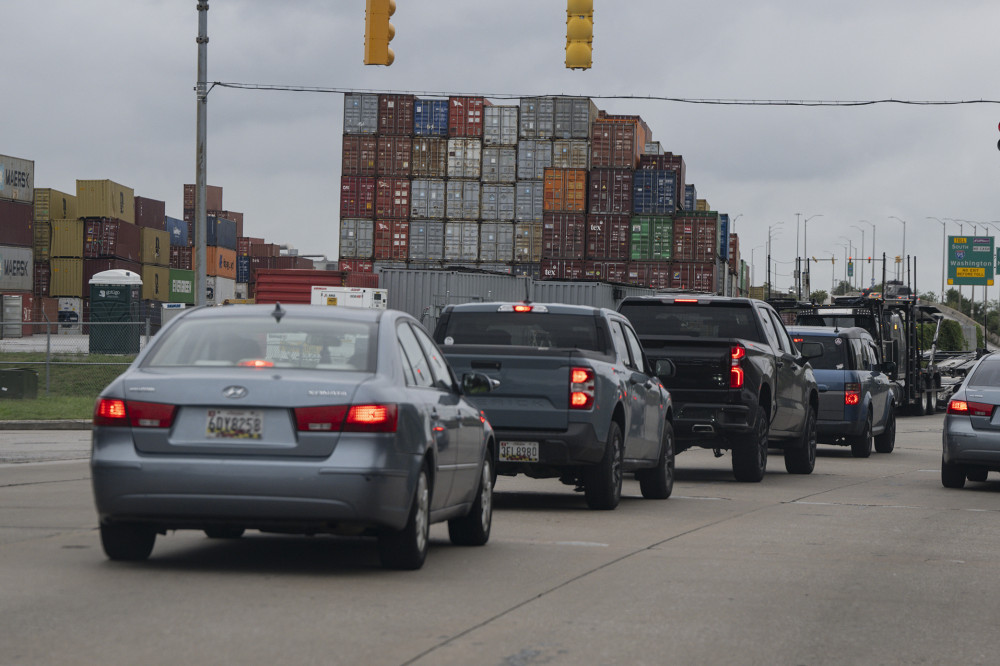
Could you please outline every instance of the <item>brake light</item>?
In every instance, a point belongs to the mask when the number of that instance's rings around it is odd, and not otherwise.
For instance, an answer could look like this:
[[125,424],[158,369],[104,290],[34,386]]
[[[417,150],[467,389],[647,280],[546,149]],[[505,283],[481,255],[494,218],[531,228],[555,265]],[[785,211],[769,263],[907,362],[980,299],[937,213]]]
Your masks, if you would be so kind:
[[794,342],[797,344],[799,344],[803,342],[804,340],[804,338],[793,338],[793,342]]
[[991,404],[952,399],[949,403],[947,413],[962,415],[991,417],[995,406]]
[[332,406],[320,406],[297,408],[294,411],[298,431],[313,431],[340,432],[348,407],[344,405],[334,405]]
[[860,389],[861,387],[859,383],[846,383],[845,388],[844,405],[851,406],[858,405],[860,402]]
[[699,299],[682,298],[675,298],[674,301],[675,304],[679,303],[683,303],[690,304],[692,303],[697,304]]
[[746,356],[746,349],[741,345],[731,346],[730,357],[731,355],[730,382],[730,388],[742,388],[745,381],[745,373],[740,364],[740,360]]
[[127,413],[124,400],[101,398],[96,402],[93,420],[93,425],[98,426],[112,426],[125,425],[127,418]]
[[397,406],[393,404],[380,404],[376,405],[356,405],[351,407],[344,422],[344,432],[395,432],[397,428]]
[[239,362],[238,366],[248,367],[263,368],[269,368],[274,366],[274,363],[271,361],[260,359],[251,359],[249,360],[244,360]]
[[513,309],[515,312],[522,313],[527,312],[531,312],[533,308],[529,305],[515,305]]
[[571,409],[588,409],[593,406],[595,398],[595,373],[591,368],[573,367],[570,371],[570,377],[571,381],[570,388],[569,404]]
[[99,399],[95,405],[93,425],[98,426],[120,426],[129,425],[135,428],[170,428],[177,409],[175,405],[156,403],[132,401],[126,402],[119,399]]

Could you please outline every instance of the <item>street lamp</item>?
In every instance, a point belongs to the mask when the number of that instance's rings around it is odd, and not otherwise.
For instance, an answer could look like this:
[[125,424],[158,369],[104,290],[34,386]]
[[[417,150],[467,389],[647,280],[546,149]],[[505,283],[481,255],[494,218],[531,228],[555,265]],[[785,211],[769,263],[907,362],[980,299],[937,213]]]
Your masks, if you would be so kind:
[[[890,219],[894,219],[901,222],[903,226],[903,233],[902,254],[901,258],[904,263],[907,261],[905,248],[906,238],[906,221],[898,217],[889,215]],[[901,280],[903,267],[900,267],[900,272],[897,278]]]
[[[806,218],[803,223],[803,254],[806,258],[806,272],[808,275],[808,261],[807,238],[807,226],[809,221],[814,218],[822,216],[822,214],[816,214]],[[797,266],[799,269],[799,277],[798,281],[799,287],[798,292],[798,296],[801,300],[801,266]],[[798,255],[798,235],[797,238],[797,242],[796,255]],[[797,221],[801,213],[797,213]],[[809,287],[807,279],[807,289]],[[797,223],[797,230],[798,228],[798,221]]]
[[861,249],[862,261],[861,266],[860,281],[860,285],[863,290],[864,288],[864,277],[863,272],[864,266],[863,259],[865,243],[864,241],[865,231],[863,228],[857,225],[851,225],[852,227],[861,231],[862,235]]
[[783,222],[777,222],[768,226],[767,255],[767,278],[768,292],[767,297],[770,298],[771,282],[770,266],[771,258],[772,235],[772,231],[774,228],[783,224]]
[[945,275],[947,271],[947,245],[946,222],[938,218],[929,216],[925,219],[931,219],[941,223],[943,228],[942,247],[941,290],[939,300],[940,304],[945,302]]
[[764,243],[751,249],[751,286],[754,286],[755,280],[755,261],[754,254],[756,250],[764,247]]
[[876,229],[875,224],[867,220],[860,220],[857,222],[867,224],[871,226],[872,228],[871,255],[873,259],[872,264],[871,282],[874,284],[875,276],[876,255],[875,244],[875,231]]

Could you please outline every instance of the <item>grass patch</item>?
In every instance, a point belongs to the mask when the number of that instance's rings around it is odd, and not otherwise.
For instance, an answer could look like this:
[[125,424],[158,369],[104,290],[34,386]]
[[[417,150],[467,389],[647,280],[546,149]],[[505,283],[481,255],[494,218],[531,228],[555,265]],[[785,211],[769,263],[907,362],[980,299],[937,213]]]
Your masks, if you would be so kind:
[[49,420],[72,419],[90,419],[93,414],[95,398],[79,396],[48,396],[35,399],[13,400],[0,400],[0,420]]
[[0,352],[0,371],[16,368],[30,369],[37,373],[38,399],[16,400],[0,400],[0,420],[41,420],[91,418],[95,399],[107,385],[127,368],[135,356],[76,354],[53,354],[47,367],[44,352]]

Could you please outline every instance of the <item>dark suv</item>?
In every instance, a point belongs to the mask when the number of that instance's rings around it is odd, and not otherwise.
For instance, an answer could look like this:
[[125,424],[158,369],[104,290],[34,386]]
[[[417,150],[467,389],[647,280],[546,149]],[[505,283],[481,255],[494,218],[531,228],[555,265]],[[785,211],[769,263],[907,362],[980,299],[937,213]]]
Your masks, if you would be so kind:
[[823,344],[824,355],[810,359],[819,390],[819,409],[817,425],[817,438],[820,443],[850,446],[854,457],[870,457],[873,448],[882,454],[893,451],[896,431],[894,412],[895,405],[889,376],[893,371],[893,364],[888,362],[879,366],[877,345],[865,328],[847,327],[792,326],[787,329],[796,343],[813,342]]

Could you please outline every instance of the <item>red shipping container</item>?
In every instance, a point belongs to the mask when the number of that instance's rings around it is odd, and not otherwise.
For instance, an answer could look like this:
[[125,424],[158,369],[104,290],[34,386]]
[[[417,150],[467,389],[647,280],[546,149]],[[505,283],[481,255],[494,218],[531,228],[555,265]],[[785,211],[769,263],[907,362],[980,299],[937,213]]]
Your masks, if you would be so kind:
[[543,259],[540,265],[540,279],[545,280],[571,280],[584,279],[584,273],[585,265],[583,261],[577,261],[554,259]]
[[[223,187],[206,185],[206,210],[221,210],[223,207]],[[195,195],[196,185],[192,184],[185,184],[183,191],[183,209],[195,209]]]
[[593,123],[591,154],[591,168],[621,168],[634,169],[638,163],[640,157],[645,146],[645,137],[646,133],[636,121],[612,121],[599,119]]
[[685,162],[682,156],[673,154],[668,152],[662,155],[641,155],[639,161],[639,169],[666,170],[678,173],[678,192],[683,194],[686,181],[686,167]]
[[193,248],[186,246],[171,246],[169,264],[171,268],[187,270],[193,270]]
[[664,262],[630,262],[628,270],[627,283],[638,286],[649,287],[655,289],[668,289],[671,285],[671,264]]
[[627,283],[629,263],[626,261],[587,261],[584,265],[584,278],[607,282],[623,283]]
[[673,221],[674,251],[672,257],[673,261],[688,262],[714,262],[718,255],[719,250],[718,237],[718,216],[706,217],[677,216]]
[[250,256],[250,238],[246,237],[238,236],[237,239],[237,256]]
[[346,272],[369,273],[374,273],[374,264],[372,260],[356,259],[343,260],[343,259],[338,262],[339,269]]
[[409,229],[410,225],[409,221],[387,220],[376,220],[374,232],[373,255],[375,260],[388,260],[407,261],[409,253]]
[[272,256],[251,256],[250,261],[250,279],[251,283],[256,283],[256,275],[259,270],[272,269],[276,267],[275,262],[277,258]]
[[717,278],[716,263],[712,262],[675,262],[671,264],[671,288],[712,293],[717,293],[716,276]]
[[372,272],[354,272],[350,273],[345,273],[344,282],[344,286],[353,287],[361,287],[378,288],[379,282],[379,274]]
[[276,244],[263,242],[263,239],[257,239],[251,238],[250,251],[250,257],[276,257],[280,255],[280,246]]
[[344,135],[342,149],[342,176],[376,176],[377,152],[378,143],[376,137],[368,135]]
[[413,95],[379,94],[378,135],[394,135],[413,136],[414,122],[413,118],[415,97]]
[[136,262],[140,260],[141,246],[141,236],[140,227],[122,220],[89,218],[85,221],[83,258],[113,257]]
[[589,188],[589,213],[605,213],[628,214],[632,213],[633,195],[633,170],[621,169],[609,169],[604,168],[591,170]]
[[135,226],[164,230],[166,222],[165,205],[164,201],[155,200],[139,196],[134,196],[134,210]]
[[305,270],[293,269],[259,269],[257,273],[254,299],[256,303],[271,303],[280,302],[286,304],[309,304],[311,300],[312,286],[328,286],[335,287],[343,285],[343,273],[339,271]]
[[409,177],[411,173],[411,158],[413,141],[411,137],[401,136],[383,136],[377,138],[377,175],[384,176]]
[[[35,333],[46,333],[46,328],[45,324],[50,323],[54,325],[58,323],[59,299],[55,298],[43,297],[35,294],[33,311],[32,316],[32,321],[42,325],[35,328]],[[56,331],[55,325],[47,329],[54,334]]]
[[24,247],[32,247],[34,240],[33,222],[34,218],[34,207],[32,203],[24,203],[0,199],[0,245],[4,245]]
[[[32,323],[34,320],[34,305],[35,299],[34,294],[27,292],[15,291],[3,292],[0,296],[4,295],[21,296],[21,314],[22,328],[21,335],[24,337],[30,336],[35,332]],[[44,327],[40,327],[39,333],[45,334]]]
[[611,259],[629,261],[631,250],[630,244],[631,220],[630,215],[587,215],[586,244],[586,259]]
[[377,179],[376,190],[375,216],[379,218],[398,219],[407,219],[410,214],[410,180],[406,178],[381,177]]
[[34,262],[33,292],[36,296],[47,297],[49,293],[51,271],[49,262]]
[[542,251],[541,255],[543,259],[563,259],[580,260],[584,258],[585,250],[586,222],[586,216],[582,214],[556,213],[544,213],[542,228]]
[[375,193],[376,189],[375,178],[371,177],[351,176],[342,176],[341,205],[341,218],[361,218],[372,219],[375,214]]
[[543,211],[585,212],[587,203],[587,171],[580,169],[557,169],[545,168],[544,172],[543,195]]
[[489,101],[482,97],[451,96],[449,100],[448,120],[450,137],[483,137],[484,107],[492,105]]
[[729,239],[729,257],[728,261],[730,268],[733,272],[738,272],[740,259],[739,246],[739,238],[737,234],[731,233]]

